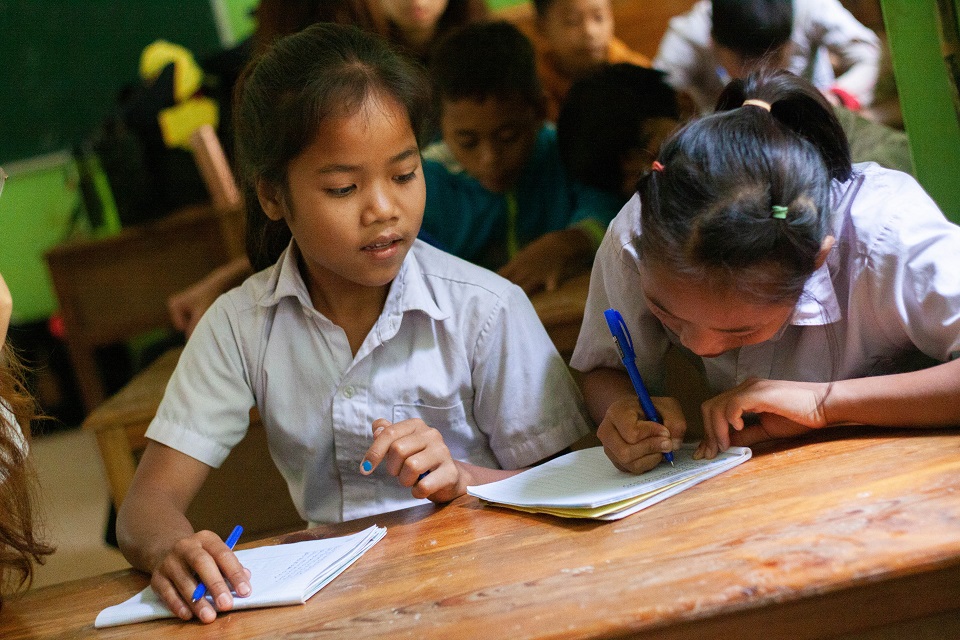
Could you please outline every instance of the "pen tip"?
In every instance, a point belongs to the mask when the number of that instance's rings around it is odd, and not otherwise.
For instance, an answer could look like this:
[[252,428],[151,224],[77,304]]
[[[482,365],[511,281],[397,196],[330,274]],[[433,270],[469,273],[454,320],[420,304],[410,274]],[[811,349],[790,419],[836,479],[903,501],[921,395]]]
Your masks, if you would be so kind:
[[670,463],[672,467],[675,467],[675,465],[672,459],[670,462]]

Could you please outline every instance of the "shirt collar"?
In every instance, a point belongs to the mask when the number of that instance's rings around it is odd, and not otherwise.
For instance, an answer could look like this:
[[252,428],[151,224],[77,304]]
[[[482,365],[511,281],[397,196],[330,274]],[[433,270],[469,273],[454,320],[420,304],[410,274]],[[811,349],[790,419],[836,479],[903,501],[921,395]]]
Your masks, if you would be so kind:
[[841,317],[840,306],[831,279],[827,260],[807,279],[790,321],[791,325],[813,326],[830,324],[838,321]]
[[[421,311],[435,320],[443,320],[450,316],[449,312],[440,308],[428,287],[419,262],[416,247],[422,243],[418,240],[406,257],[391,287],[382,312],[374,330],[379,332],[381,339],[387,339],[396,334],[399,329],[403,314],[409,311]],[[313,307],[307,286],[300,272],[298,263],[300,254],[296,242],[292,240],[273,268],[267,292],[260,300],[262,306],[275,306],[285,297],[294,297],[305,307]]]

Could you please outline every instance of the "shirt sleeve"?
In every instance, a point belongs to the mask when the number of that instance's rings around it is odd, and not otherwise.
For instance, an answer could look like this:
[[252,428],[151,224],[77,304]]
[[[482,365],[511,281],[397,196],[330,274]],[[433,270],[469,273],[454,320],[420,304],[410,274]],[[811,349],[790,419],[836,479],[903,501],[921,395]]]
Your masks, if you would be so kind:
[[819,0],[811,10],[811,17],[821,34],[819,41],[836,59],[840,72],[835,81],[834,86],[854,96],[864,106],[871,104],[879,72],[881,49],[879,38],[872,30],[862,24],[837,0]]
[[236,314],[228,294],[220,297],[202,318],[187,344],[168,385],[157,413],[145,434],[148,438],[177,450],[213,467],[219,467],[232,449],[244,436],[249,426],[249,412],[255,403],[247,367],[241,352],[235,326]]
[[475,392],[473,409],[477,424],[489,439],[490,446],[502,468],[514,469],[532,464],[564,449],[589,432],[590,423],[580,392],[569,371],[546,332],[528,298],[518,286],[510,285],[484,323],[479,333],[472,370]]
[[912,177],[898,172],[875,169],[881,173],[882,184],[871,193],[859,196],[862,215],[890,213],[885,216],[886,222],[867,251],[866,272],[871,285],[869,298],[875,305],[874,316],[896,344],[902,331],[919,351],[942,363],[960,356],[960,271],[955,266],[960,255],[960,227],[947,220],[937,206]]
[[615,308],[621,313],[631,334],[637,358],[638,370],[653,394],[664,393],[664,357],[670,342],[660,322],[650,313],[644,297],[639,274],[639,262],[634,246],[635,238],[639,236],[640,200],[635,194],[612,222],[595,257],[583,321],[571,362],[571,367],[585,373],[598,368],[622,369],[623,366],[604,317],[604,310]]

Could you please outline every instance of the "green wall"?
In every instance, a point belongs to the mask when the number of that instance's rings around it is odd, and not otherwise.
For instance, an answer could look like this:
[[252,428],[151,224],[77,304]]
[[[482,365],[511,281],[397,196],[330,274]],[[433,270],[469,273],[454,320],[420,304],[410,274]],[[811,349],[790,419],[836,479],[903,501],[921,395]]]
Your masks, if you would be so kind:
[[920,182],[949,218],[960,224],[960,123],[954,107],[946,68],[940,49],[936,10],[936,3],[931,0],[882,0],[882,7],[906,129],[909,137],[915,172]]

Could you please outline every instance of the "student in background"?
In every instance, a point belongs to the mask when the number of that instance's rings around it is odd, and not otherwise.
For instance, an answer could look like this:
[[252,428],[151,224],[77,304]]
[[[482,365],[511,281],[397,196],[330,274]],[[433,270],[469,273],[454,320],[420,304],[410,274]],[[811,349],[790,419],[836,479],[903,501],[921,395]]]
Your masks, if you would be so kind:
[[573,85],[561,110],[557,126],[558,141],[561,158],[571,177],[584,185],[617,194],[626,201],[634,194],[638,179],[649,170],[651,163],[658,155],[661,144],[679,125],[680,117],[676,92],[666,83],[662,72],[625,63],[602,67]]
[[[33,563],[43,563],[45,556],[55,551],[38,537],[33,498],[35,480],[29,463],[27,439],[21,429],[20,424],[28,428],[35,415],[35,404],[23,385],[22,367],[6,339],[12,308],[12,299],[4,278],[0,275],[0,354],[0,610],[5,595],[18,588],[29,587],[33,574]],[[0,192],[5,177],[0,168]]]
[[424,151],[427,198],[423,230],[434,243],[460,257],[493,269],[531,293],[543,288],[552,289],[569,276],[587,269],[605,228],[622,203],[623,199],[571,182],[560,161],[555,128],[545,122],[543,92],[536,74],[532,44],[516,27],[503,21],[469,25],[440,42],[430,68],[437,94],[443,140]]
[[650,60],[645,56],[632,50],[614,35],[615,24],[610,0],[534,0],[537,37],[533,40],[537,53],[537,70],[547,96],[547,119],[556,123],[562,105],[572,84],[604,64],[613,63],[628,63],[646,67],[650,67]]
[[247,210],[247,246],[253,268],[264,269],[216,300],[187,344],[146,437],[150,439],[118,518],[118,536],[123,553],[135,567],[152,572],[152,587],[177,616],[211,622],[216,614],[210,603],[189,601],[199,575],[222,611],[233,605],[226,578],[241,597],[250,593],[249,576],[215,533],[194,531],[184,514],[212,467],[218,466],[247,431],[250,407],[257,406],[275,459],[301,517],[312,523],[342,521],[463,495],[467,486],[500,479],[563,450],[590,430],[576,384],[522,291],[504,279],[416,240],[426,197],[418,143],[431,107],[429,86],[417,66],[378,37],[349,26],[319,24],[281,40],[246,72],[236,110],[238,162]]
[[405,52],[423,62],[428,62],[432,46],[447,34],[464,25],[487,19],[490,15],[484,0],[369,0],[379,18],[383,34]]
[[[878,75],[881,53],[879,39],[873,31],[860,23],[836,0],[702,0],[686,14],[672,18],[654,60],[654,67],[667,72],[668,82],[676,89],[690,95],[703,114],[712,111],[721,92],[730,79],[744,77],[761,62],[767,67],[785,68],[809,80],[823,92],[831,102],[856,110],[871,104]],[[839,73],[835,76],[830,56],[836,57]]]
[[673,343],[702,370],[716,395],[701,406],[706,435],[695,455],[709,458],[730,446],[805,434],[823,427],[856,424],[901,427],[960,425],[960,275],[955,267],[960,250],[960,228],[949,222],[911,176],[870,163],[851,166],[848,146],[829,104],[813,86],[784,71],[736,80],[724,91],[717,113],[689,123],[663,145],[656,168],[640,181],[639,192],[613,221],[596,258],[583,326],[571,364],[584,373],[585,397],[609,456],[622,469],[638,472],[651,468],[684,434],[685,420],[674,398],[654,398],[665,425],[640,420],[637,398],[621,366],[602,315],[609,306],[620,309],[632,333],[639,369],[650,387],[662,390],[664,353]]

